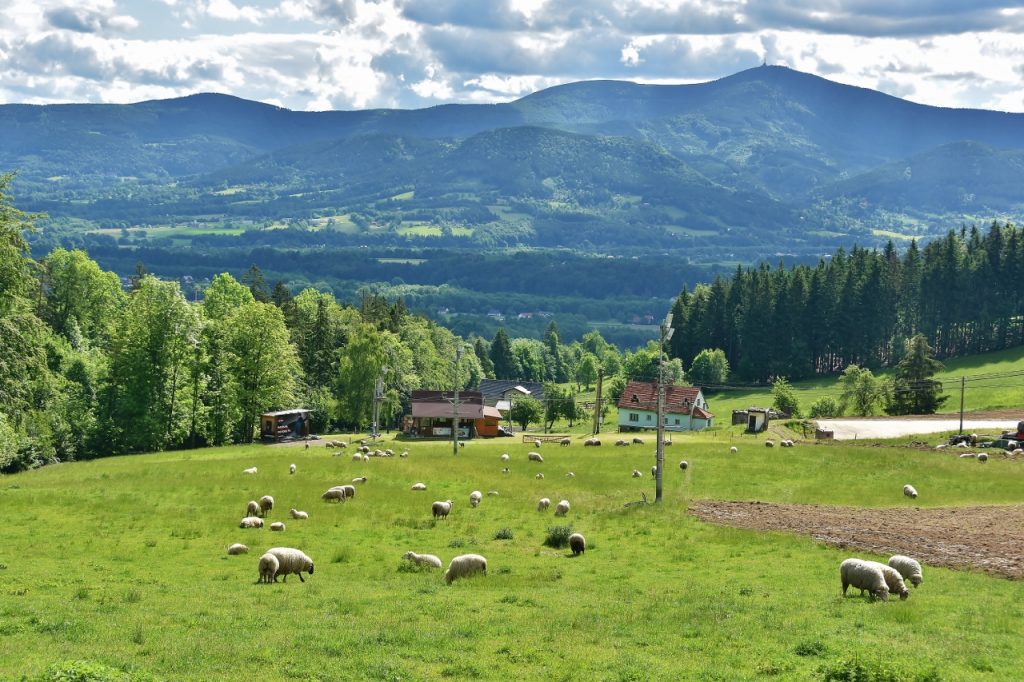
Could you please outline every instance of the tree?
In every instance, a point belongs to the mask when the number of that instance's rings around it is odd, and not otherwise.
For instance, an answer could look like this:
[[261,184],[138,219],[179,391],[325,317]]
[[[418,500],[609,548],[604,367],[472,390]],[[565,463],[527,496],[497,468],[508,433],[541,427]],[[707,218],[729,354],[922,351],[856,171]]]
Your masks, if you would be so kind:
[[529,396],[524,396],[515,398],[510,413],[510,417],[513,422],[519,425],[523,430],[527,429],[530,423],[535,423],[541,421],[544,417],[544,408],[538,400]]
[[371,422],[374,391],[381,369],[385,365],[386,355],[382,335],[373,325],[364,323],[351,330],[347,344],[339,351],[338,372],[335,388],[338,410],[338,418],[341,423],[360,429]]
[[813,419],[835,417],[840,415],[842,411],[838,402],[833,398],[829,396],[824,396],[814,401],[811,405],[808,412],[808,416]]
[[843,413],[850,409],[856,416],[869,416],[873,414],[882,396],[880,384],[869,368],[862,368],[851,363],[838,380],[842,391],[839,404]]
[[83,251],[58,248],[51,252],[41,263],[44,297],[40,315],[55,332],[76,343],[75,338],[77,334],[91,342],[106,341],[111,323],[126,300],[116,274],[104,271]]
[[483,338],[477,337],[473,343],[474,352],[480,363],[484,377],[494,377],[494,373],[495,369],[489,353],[489,346]]
[[724,351],[717,349],[704,349],[698,353],[691,364],[688,374],[689,379],[695,386],[712,386],[724,384],[727,380],[729,372],[729,364]]
[[800,410],[799,401],[791,384],[783,377],[779,377],[774,381],[772,386],[773,402],[773,408],[782,413],[796,417],[800,417]]
[[494,378],[506,380],[519,378],[519,370],[516,365],[516,361],[513,355],[509,338],[503,327],[499,327],[491,343],[490,356],[494,369]]
[[580,385],[584,386],[588,392],[591,385],[597,380],[597,358],[591,353],[587,352],[581,357],[579,363],[575,366],[574,376],[579,391]]
[[271,301],[270,291],[260,268],[254,262],[242,277],[241,282],[248,287],[255,301],[266,303]]
[[933,351],[922,334],[918,334],[905,341],[905,355],[896,366],[886,408],[887,413],[896,415],[917,414],[933,414],[949,397],[942,395],[942,382],[930,378],[936,373],[944,369],[944,365],[933,357]]
[[207,319],[217,321],[223,320],[241,307],[254,301],[251,291],[228,273],[222,273],[215,276],[204,292],[203,307]]

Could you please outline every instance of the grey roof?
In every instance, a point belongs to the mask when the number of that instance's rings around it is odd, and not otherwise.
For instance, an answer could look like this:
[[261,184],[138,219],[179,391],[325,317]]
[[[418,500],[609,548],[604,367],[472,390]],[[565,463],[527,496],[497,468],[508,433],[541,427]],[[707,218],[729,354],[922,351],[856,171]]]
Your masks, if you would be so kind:
[[485,404],[493,406],[501,399],[507,391],[520,387],[528,391],[531,396],[539,400],[543,400],[543,384],[539,382],[532,382],[517,380],[509,380],[481,379],[479,389],[483,396]]

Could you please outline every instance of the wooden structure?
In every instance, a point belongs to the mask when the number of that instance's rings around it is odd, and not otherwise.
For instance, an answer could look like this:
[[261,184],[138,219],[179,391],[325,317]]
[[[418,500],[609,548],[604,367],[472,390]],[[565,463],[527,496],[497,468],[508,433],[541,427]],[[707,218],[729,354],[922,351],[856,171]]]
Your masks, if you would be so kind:
[[[699,431],[711,427],[713,423],[713,414],[708,411],[708,406],[699,387],[666,385],[664,406],[665,422],[664,427],[666,431]],[[657,428],[657,384],[633,381],[628,383],[618,403],[618,423],[620,431],[636,431]]]
[[494,437],[499,435],[498,427],[503,416],[496,408],[484,405],[482,394],[477,391],[460,391],[458,395],[458,407],[456,416],[455,395],[452,391],[443,391],[414,390],[411,395],[412,409],[411,417],[403,420],[403,428],[408,435],[423,438],[452,438],[453,422],[457,422],[459,438]]
[[292,409],[265,413],[261,415],[260,428],[262,441],[277,442],[307,438],[309,434],[309,419],[311,411],[307,409]]

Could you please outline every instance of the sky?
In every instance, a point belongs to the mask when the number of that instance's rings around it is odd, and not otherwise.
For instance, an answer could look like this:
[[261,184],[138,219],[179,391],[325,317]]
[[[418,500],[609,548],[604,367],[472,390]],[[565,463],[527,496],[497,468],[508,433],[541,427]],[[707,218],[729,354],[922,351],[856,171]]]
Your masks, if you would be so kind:
[[0,103],[126,103],[206,92],[219,92],[299,110],[427,107],[447,103],[484,103],[508,101],[560,83],[592,79],[617,79],[648,83],[692,83],[713,80],[762,63],[784,65],[846,84],[871,88],[924,104],[1024,112],[1024,0],[581,0],[0,0]]

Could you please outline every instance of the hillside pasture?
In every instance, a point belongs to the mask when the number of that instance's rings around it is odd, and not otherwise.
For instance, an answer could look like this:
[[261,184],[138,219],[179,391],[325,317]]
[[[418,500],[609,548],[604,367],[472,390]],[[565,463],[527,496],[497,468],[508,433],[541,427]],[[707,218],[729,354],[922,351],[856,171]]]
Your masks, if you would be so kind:
[[[926,567],[926,582],[905,602],[871,603],[856,593],[841,597],[837,565],[849,555],[887,557],[833,547],[799,535],[739,529],[704,523],[687,513],[691,499],[859,506],[898,516],[913,509],[1021,503],[1024,498],[1024,461],[991,460],[985,464],[912,448],[799,444],[790,450],[766,449],[761,438],[720,432],[678,437],[666,449],[665,500],[660,506],[624,505],[654,495],[652,445],[612,448],[613,433],[601,448],[584,448],[578,435],[570,447],[542,446],[543,465],[526,460],[531,445],[505,440],[471,442],[454,457],[448,443],[393,443],[411,456],[352,462],[352,450],[255,445],[131,456],[59,465],[0,479],[0,499],[7,521],[0,549],[0,677],[35,679],[61,661],[80,660],[159,679],[508,679],[869,679],[839,676],[866,670],[890,680],[1011,680],[1024,660],[1024,584],[971,571]],[[314,574],[271,585],[256,584],[258,557],[270,546],[298,546],[315,560]],[[439,570],[414,570],[400,559],[406,550],[439,555],[445,564],[456,554],[479,553],[488,558],[488,575],[445,585]],[[237,528],[247,501],[268,493],[277,501],[266,522],[284,520],[286,532]],[[573,559],[568,549],[544,546],[549,527],[570,525],[588,538],[587,552]],[[369,478],[345,504],[323,502],[321,492],[361,475]],[[569,499],[573,508],[563,520],[535,510],[538,498]],[[446,521],[430,517],[433,500],[455,501]],[[226,556],[228,544],[247,543],[248,555]],[[908,481],[922,492],[917,501],[901,496]],[[485,493],[478,509],[467,504],[472,489]],[[290,506],[310,513],[307,522],[290,519]],[[901,550],[914,555],[916,537],[910,535]],[[428,486],[424,493],[409,490],[419,480]],[[498,455],[510,453],[507,475]]]

